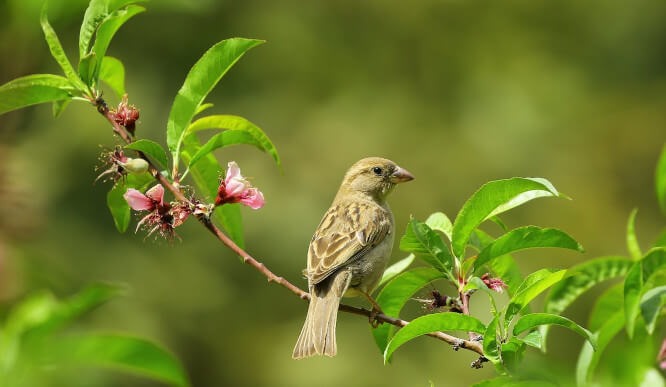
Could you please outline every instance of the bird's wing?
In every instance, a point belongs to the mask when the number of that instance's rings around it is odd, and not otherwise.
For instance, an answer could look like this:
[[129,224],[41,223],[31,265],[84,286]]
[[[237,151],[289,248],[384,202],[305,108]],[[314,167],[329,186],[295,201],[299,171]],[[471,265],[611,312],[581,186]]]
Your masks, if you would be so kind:
[[313,237],[309,247],[307,275],[311,285],[319,283],[340,267],[363,256],[369,250],[384,240],[391,230],[391,216],[389,211],[372,202],[364,202],[342,201],[333,205],[324,216]]

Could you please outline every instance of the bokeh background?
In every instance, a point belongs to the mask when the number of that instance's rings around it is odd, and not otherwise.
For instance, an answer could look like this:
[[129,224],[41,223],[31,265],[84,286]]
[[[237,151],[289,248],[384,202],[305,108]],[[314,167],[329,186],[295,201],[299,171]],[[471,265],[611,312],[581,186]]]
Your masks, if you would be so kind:
[[[189,68],[210,45],[233,36],[265,39],[268,43],[250,51],[227,75],[208,100],[215,103],[214,113],[240,114],[262,127],[276,144],[283,161],[282,171],[254,148],[234,148],[217,153],[223,163],[235,159],[265,194],[268,204],[260,211],[243,210],[248,250],[277,273],[304,287],[301,271],[310,238],[348,166],[361,157],[376,155],[391,158],[412,172],[417,180],[398,188],[390,200],[400,230],[411,216],[421,219],[438,210],[453,218],[468,196],[487,180],[519,176],[546,177],[574,200],[540,199],[503,217],[510,227],[528,224],[563,228],[585,246],[586,254],[546,250],[517,256],[524,274],[544,266],[564,268],[597,256],[625,254],[624,230],[630,210],[638,208],[637,233],[644,248],[653,242],[664,223],[654,196],[654,165],[666,138],[666,2],[660,0],[614,1],[505,2],[440,0],[394,1],[206,1],[164,0],[145,3],[148,9],[121,29],[108,51],[126,64],[129,99],[142,110],[138,136],[163,142],[170,105]],[[89,105],[75,102],[56,120],[47,105],[29,108],[0,117],[0,309],[5,313],[14,301],[37,289],[49,289],[63,298],[98,280],[127,283],[132,292],[93,312],[77,328],[129,332],[161,342],[182,359],[195,386],[414,386],[467,385],[494,375],[492,369],[470,370],[473,355],[428,339],[416,340],[399,350],[390,366],[384,366],[364,318],[341,313],[338,326],[339,357],[295,362],[289,357],[305,315],[306,304],[245,266],[193,221],[180,228],[181,243],[155,242],[135,233],[118,234],[105,205],[106,184],[93,184],[101,148],[114,146],[111,130]],[[0,2],[0,84],[29,73],[59,72],[42,39],[38,16],[41,0],[4,0]],[[545,372],[572,374],[582,339],[566,330],[553,330],[548,357],[532,352],[527,364]],[[49,16],[71,58],[75,58],[79,25],[87,2],[81,0],[51,0]],[[151,386],[156,384],[110,372],[81,371],[75,383],[87,386]],[[577,302],[566,315],[584,324],[595,291]],[[472,310],[487,321],[487,305],[480,301]],[[395,248],[393,260],[405,255]]]

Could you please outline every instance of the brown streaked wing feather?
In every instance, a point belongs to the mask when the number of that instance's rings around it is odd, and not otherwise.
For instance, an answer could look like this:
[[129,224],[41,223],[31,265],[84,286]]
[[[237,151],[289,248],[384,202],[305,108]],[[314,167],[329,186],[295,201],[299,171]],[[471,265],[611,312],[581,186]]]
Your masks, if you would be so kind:
[[322,220],[311,241],[308,253],[308,267],[307,272],[311,284],[319,283],[334,271],[344,265],[362,256],[370,249],[382,241],[390,231],[390,216],[387,210],[372,202],[357,202],[345,201],[336,204],[329,209]]

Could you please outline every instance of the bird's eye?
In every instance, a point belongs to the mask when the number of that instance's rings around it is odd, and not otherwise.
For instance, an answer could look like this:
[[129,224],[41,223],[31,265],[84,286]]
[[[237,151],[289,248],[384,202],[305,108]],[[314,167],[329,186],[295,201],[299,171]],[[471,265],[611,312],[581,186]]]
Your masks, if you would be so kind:
[[377,175],[382,175],[383,171],[384,170],[380,167],[375,167],[373,168],[372,169],[373,173],[375,173]]

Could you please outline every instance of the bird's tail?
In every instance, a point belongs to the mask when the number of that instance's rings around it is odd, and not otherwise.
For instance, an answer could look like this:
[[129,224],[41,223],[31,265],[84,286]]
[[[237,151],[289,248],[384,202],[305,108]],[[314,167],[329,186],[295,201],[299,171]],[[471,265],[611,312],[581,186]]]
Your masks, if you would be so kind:
[[340,299],[347,289],[351,280],[351,273],[343,271],[334,274],[321,283],[316,285],[310,289],[311,298],[306,319],[292,354],[293,359],[299,359],[317,355],[335,356],[337,352],[336,339],[336,329],[337,315]]

